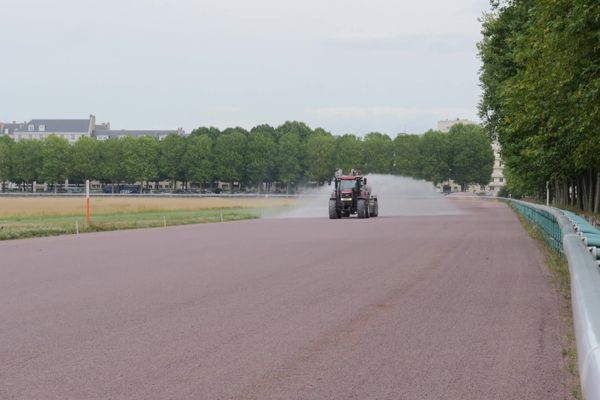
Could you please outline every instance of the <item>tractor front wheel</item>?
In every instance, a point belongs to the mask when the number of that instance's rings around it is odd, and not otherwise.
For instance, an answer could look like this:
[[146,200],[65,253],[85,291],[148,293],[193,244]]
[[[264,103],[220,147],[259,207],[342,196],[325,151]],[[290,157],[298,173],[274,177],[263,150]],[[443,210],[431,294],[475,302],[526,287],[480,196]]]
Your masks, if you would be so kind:
[[357,214],[358,218],[368,218],[368,205],[366,200],[362,199],[357,201]]
[[336,200],[330,200],[329,203],[329,218],[332,219],[338,219],[341,217],[340,214],[339,210],[337,209]]

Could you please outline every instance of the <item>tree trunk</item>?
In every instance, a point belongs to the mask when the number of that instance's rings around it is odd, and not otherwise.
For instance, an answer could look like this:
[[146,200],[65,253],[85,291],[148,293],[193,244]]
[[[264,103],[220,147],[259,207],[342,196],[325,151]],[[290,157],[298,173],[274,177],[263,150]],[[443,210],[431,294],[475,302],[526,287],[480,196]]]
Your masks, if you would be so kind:
[[575,198],[575,186],[571,183],[573,182],[569,182],[569,204],[572,208],[573,206],[573,198]]
[[588,202],[587,200],[588,206],[588,211],[592,212],[594,208],[595,183],[594,175],[596,174],[594,172],[591,168],[588,172],[588,179],[589,183],[588,194]]
[[581,194],[580,199],[580,203],[579,208],[584,211],[586,210],[587,194],[587,190],[588,192],[585,176],[582,176],[580,179]]
[[588,176],[584,176],[583,179],[585,183],[585,189],[584,210],[587,211],[591,211],[592,209],[592,202],[591,204],[592,195],[593,187],[592,189],[591,171],[587,170],[589,171],[585,174]]
[[586,177],[580,176],[578,180],[578,188],[577,192],[578,208],[581,210],[585,210],[585,204],[586,193],[585,182],[585,178]]
[[594,198],[594,214],[597,214],[600,207],[600,171],[596,172],[596,192]]

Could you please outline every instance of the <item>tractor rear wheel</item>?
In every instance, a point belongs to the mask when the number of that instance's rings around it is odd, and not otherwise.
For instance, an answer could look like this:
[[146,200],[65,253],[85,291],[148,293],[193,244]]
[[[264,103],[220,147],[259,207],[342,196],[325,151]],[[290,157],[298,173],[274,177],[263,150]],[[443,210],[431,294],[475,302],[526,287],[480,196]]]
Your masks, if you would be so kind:
[[357,201],[357,214],[358,218],[368,218],[368,206],[366,200],[362,199]]
[[329,203],[329,218],[332,219],[338,219],[341,217],[340,214],[339,210],[337,210],[336,204],[336,200],[330,200]]

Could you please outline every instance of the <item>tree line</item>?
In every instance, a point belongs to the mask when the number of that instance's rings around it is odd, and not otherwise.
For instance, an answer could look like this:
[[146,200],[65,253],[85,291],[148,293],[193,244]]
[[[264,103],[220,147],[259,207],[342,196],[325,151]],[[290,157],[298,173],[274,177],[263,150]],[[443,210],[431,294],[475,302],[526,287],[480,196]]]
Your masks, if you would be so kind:
[[471,183],[487,184],[490,179],[493,157],[489,139],[480,127],[455,125],[448,134],[431,130],[422,135],[399,134],[393,139],[384,133],[373,132],[361,137],[351,134],[336,136],[320,128],[312,129],[303,122],[289,121],[279,126],[259,125],[248,131],[239,127],[222,130],[212,127],[201,127],[193,130],[189,136],[170,135],[160,141],[151,137],[135,137],[113,138],[103,141],[84,136],[73,144],[60,137],[51,135],[43,140],[23,140],[16,142],[6,136],[0,138],[0,180],[26,184],[34,182],[60,183],[66,180],[79,184],[87,179],[104,183],[137,182],[145,183],[169,180],[174,184],[178,181],[183,183],[184,188],[191,188],[190,184],[204,188],[211,188],[217,181],[233,183],[240,183],[240,187],[271,191],[276,190],[293,191],[305,183],[323,184],[331,179],[336,168],[358,169],[365,173],[397,174],[438,183],[452,178],[463,185]]
[[483,64],[480,76],[483,92],[479,109],[487,134],[498,138],[501,145],[508,191],[517,196],[545,197],[547,184],[550,190],[553,203],[562,206],[571,206],[586,211],[600,212],[600,3],[596,0],[559,0],[551,1],[519,0],[503,1],[493,0],[492,11],[482,18],[483,38],[478,47]]

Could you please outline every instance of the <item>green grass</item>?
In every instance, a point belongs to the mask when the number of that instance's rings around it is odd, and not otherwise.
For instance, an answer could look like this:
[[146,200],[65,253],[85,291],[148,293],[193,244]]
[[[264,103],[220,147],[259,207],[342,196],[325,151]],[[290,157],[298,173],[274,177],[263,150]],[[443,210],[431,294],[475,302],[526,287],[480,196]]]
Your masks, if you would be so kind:
[[577,363],[577,355],[572,312],[571,299],[570,276],[568,264],[565,258],[549,246],[545,239],[542,231],[524,217],[513,207],[511,207],[518,217],[522,225],[529,235],[537,241],[540,245],[544,254],[546,265],[552,274],[553,283],[564,299],[564,305],[561,309],[561,317],[567,327],[568,331],[561,353],[562,354],[565,368],[572,376],[571,394],[573,399],[579,400],[583,398],[582,396]]
[[71,234],[75,234],[78,228],[80,233],[156,227],[179,225],[201,223],[222,222],[260,218],[260,210],[244,208],[234,208],[230,209],[209,209],[194,211],[167,211],[153,212],[119,213],[93,216],[90,226],[86,226],[85,216],[42,216],[10,217],[0,219],[0,240],[5,240]]

